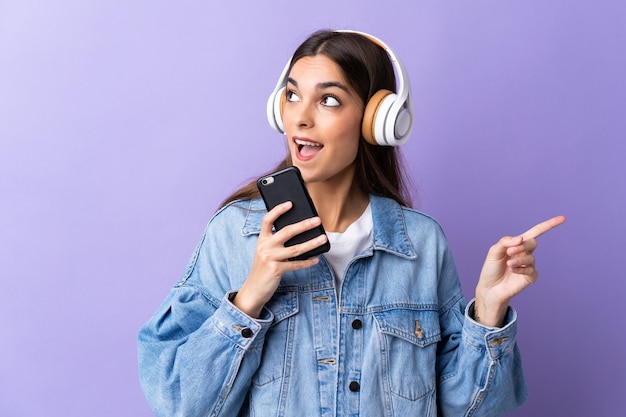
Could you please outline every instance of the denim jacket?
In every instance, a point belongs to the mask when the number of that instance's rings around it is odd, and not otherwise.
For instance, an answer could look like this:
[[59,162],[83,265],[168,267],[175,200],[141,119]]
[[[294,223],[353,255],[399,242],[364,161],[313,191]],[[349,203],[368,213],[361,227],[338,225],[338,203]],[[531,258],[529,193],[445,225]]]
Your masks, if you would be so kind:
[[333,275],[323,256],[317,266],[284,274],[278,289],[257,320],[238,310],[230,301],[245,280],[251,268],[265,205],[259,199],[234,202],[214,215],[185,272],[152,318],[140,329],[138,342],[140,377],[143,391],[157,416],[267,416],[327,417],[336,416],[387,417],[428,416],[499,416],[520,405],[527,395],[516,341],[516,312],[510,308],[503,328],[487,328],[471,320],[472,305],[464,300],[451,254],[441,228],[432,218],[382,197],[370,196],[373,219],[373,245],[356,256],[348,265],[341,287],[335,291]]

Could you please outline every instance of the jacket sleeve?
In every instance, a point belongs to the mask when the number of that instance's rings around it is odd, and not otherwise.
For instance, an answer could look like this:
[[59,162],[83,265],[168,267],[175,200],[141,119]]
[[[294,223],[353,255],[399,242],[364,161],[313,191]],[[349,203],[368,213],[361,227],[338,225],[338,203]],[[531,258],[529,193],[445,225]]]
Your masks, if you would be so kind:
[[[501,416],[521,405],[526,398],[527,393],[522,370],[520,354],[516,342],[516,331],[517,321],[515,311],[509,307],[503,328],[490,328],[479,324],[472,319],[474,299],[468,304],[460,291],[456,270],[448,249],[446,248],[441,268],[440,283],[440,295],[448,294],[449,299],[442,305],[440,312],[440,321],[442,336],[437,356],[438,396],[440,415],[450,417],[466,416],[481,417]],[[451,299],[449,294],[456,294]]]
[[260,319],[253,319],[240,311],[230,301],[234,293],[231,288],[232,281],[228,274],[241,275],[241,271],[232,270],[227,265],[225,250],[229,242],[220,242],[210,236],[210,224],[203,240],[196,250],[184,276],[171,291],[157,311],[139,331],[138,340],[138,350],[140,381],[146,398],[157,416],[233,416],[238,415],[250,386],[252,377],[259,366],[265,334],[273,319],[272,313],[265,309]]

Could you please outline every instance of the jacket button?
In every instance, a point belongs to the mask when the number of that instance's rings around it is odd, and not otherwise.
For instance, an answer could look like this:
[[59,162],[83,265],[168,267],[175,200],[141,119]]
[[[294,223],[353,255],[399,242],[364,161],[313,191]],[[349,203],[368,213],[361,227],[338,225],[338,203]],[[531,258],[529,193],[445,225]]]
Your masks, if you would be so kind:
[[354,381],[352,381],[351,383],[350,381],[349,387],[350,391],[354,392],[358,392],[360,389],[360,385],[358,382]]
[[504,337],[502,338],[496,338],[491,341],[490,344],[491,347],[495,348],[499,347],[502,343],[508,340],[508,338]]
[[362,321],[358,319],[354,319],[351,324],[353,329],[361,329],[362,327]]
[[248,338],[252,337],[253,333],[251,329],[246,327],[241,330],[241,334],[244,338]]

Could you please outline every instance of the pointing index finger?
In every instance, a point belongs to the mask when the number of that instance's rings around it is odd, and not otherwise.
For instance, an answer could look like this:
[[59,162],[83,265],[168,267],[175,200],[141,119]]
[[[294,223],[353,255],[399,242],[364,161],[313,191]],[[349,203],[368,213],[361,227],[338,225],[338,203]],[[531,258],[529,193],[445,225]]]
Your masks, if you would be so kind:
[[531,228],[522,234],[524,241],[536,238],[551,230],[564,223],[567,219],[563,216],[557,216],[536,225]]

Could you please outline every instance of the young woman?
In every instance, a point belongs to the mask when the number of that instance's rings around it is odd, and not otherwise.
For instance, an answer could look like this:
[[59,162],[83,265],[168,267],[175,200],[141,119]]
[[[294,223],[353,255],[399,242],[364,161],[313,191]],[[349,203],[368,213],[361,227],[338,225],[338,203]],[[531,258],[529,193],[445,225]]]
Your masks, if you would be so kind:
[[[289,201],[267,212],[253,182],[234,194],[213,217],[184,274],[152,318],[139,331],[139,362],[142,386],[155,413],[160,416],[294,416],[498,416],[523,403],[526,393],[516,341],[516,313],[509,306],[509,300],[538,278],[534,265],[535,238],[565,221],[559,216],[537,225],[521,236],[503,238],[490,249],[476,288],[476,298],[468,304],[462,294],[453,260],[441,229],[433,219],[410,208],[396,147],[378,145],[381,129],[371,127],[371,102],[379,100],[377,92],[396,91],[396,73],[402,68],[391,51],[377,39],[361,33],[324,31],[315,33],[298,48],[279,83],[276,126],[285,132],[289,153],[277,169],[291,165],[299,168],[320,216],[273,231],[274,220],[291,208]],[[321,223],[329,234],[295,246],[283,246],[288,239]],[[332,250],[321,256],[299,261],[287,260],[325,243],[329,238]],[[400,138],[410,130],[407,113],[400,116]]]

